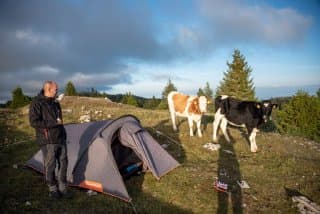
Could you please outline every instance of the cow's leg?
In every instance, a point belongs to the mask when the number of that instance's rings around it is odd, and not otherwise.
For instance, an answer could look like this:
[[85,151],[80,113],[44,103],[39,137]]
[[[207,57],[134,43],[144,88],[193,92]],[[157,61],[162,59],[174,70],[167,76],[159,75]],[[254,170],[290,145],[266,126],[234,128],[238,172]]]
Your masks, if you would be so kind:
[[227,141],[230,142],[230,139],[227,132],[227,126],[228,122],[226,118],[224,116],[221,120],[221,124],[220,127]]
[[220,112],[221,110],[222,109],[218,109],[218,110],[215,114],[215,116],[213,124],[213,142],[217,142],[217,133],[220,122],[223,116]]
[[201,116],[196,122],[197,126],[197,130],[199,138],[200,137],[202,137],[201,128]]
[[170,111],[171,119],[172,120],[173,130],[176,131],[177,129],[176,125],[176,121],[174,120],[176,120],[176,116],[174,111]]
[[253,128],[252,130],[251,128],[251,132],[248,128],[249,139],[250,143],[250,148],[251,152],[257,152],[257,148],[258,150],[256,143],[256,134],[258,131],[258,129],[257,128]]
[[188,121],[190,132],[190,136],[193,136],[193,121],[192,117],[188,116]]

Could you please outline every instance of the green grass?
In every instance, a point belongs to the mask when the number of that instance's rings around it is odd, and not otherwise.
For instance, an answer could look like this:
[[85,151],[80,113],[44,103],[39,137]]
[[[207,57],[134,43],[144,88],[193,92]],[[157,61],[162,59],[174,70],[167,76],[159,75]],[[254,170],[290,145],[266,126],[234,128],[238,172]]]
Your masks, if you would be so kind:
[[[65,123],[78,122],[79,117],[86,111],[90,114],[93,120],[99,120],[118,117],[127,114],[132,114],[138,117],[143,125],[154,137],[161,144],[169,144],[168,151],[182,165],[157,181],[150,172],[140,176],[130,178],[126,183],[128,191],[133,200],[132,204],[124,202],[108,195],[101,194],[89,197],[84,190],[77,188],[70,188],[75,197],[70,200],[53,200],[48,197],[48,192],[42,175],[21,166],[39,149],[34,140],[34,130],[28,126],[28,118],[27,107],[16,111],[0,111],[0,198],[1,207],[0,213],[135,213],[214,213],[218,211],[230,213],[296,213],[296,209],[287,195],[284,187],[297,190],[320,204],[320,144],[302,138],[280,135],[273,132],[261,132],[257,134],[258,153],[251,153],[247,142],[238,129],[230,129],[230,134],[233,138],[233,143],[229,144],[220,136],[221,149],[217,151],[210,151],[203,148],[204,143],[211,142],[212,128],[212,116],[208,116],[204,119],[208,123],[203,133],[203,138],[190,137],[186,119],[179,119],[179,132],[173,132],[167,111],[147,110],[119,104],[107,103],[104,99],[66,98],[62,103],[63,109],[72,109],[72,112],[64,112]],[[229,193],[219,193],[212,188],[215,176],[229,183]],[[237,179],[243,179],[250,185],[250,189],[240,189],[236,183]],[[155,130],[160,131],[180,144],[171,143],[166,137],[156,134]],[[17,169],[13,167],[14,163],[20,165]],[[232,151],[229,155],[225,150]],[[95,114],[100,109],[102,113]],[[25,204],[30,201],[30,205]]]

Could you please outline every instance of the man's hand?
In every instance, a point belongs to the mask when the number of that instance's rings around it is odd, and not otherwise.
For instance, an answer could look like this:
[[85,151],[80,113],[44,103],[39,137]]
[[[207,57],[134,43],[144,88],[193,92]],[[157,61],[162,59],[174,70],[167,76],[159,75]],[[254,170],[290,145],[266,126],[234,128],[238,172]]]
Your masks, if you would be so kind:
[[57,122],[59,125],[63,124],[62,120],[59,118],[57,118]]

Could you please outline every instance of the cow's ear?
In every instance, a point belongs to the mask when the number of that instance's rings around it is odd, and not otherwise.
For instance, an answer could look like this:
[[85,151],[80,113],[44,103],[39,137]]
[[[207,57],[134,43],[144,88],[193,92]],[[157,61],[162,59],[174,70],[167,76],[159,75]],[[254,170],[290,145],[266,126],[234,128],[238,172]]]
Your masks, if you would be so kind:
[[257,110],[258,109],[262,108],[261,107],[261,106],[258,102],[256,105]]

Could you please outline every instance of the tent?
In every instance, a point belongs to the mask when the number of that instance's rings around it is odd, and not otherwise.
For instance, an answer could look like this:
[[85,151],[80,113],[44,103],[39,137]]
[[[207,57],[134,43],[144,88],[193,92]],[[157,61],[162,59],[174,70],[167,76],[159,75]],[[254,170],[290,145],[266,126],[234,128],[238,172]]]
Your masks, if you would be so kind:
[[[128,202],[132,200],[127,191],[124,181],[124,175],[134,168],[141,165],[146,170],[152,172],[153,176],[159,180],[164,175],[180,165],[166,150],[164,150],[159,143],[140,125],[140,121],[135,117],[131,115],[127,115],[114,120],[108,120],[77,124],[66,124],[65,127],[67,134],[67,149],[68,159],[67,180],[70,185],[85,188],[104,193],[117,197]],[[31,159],[27,161],[26,165],[44,174],[43,157],[40,149]]]

